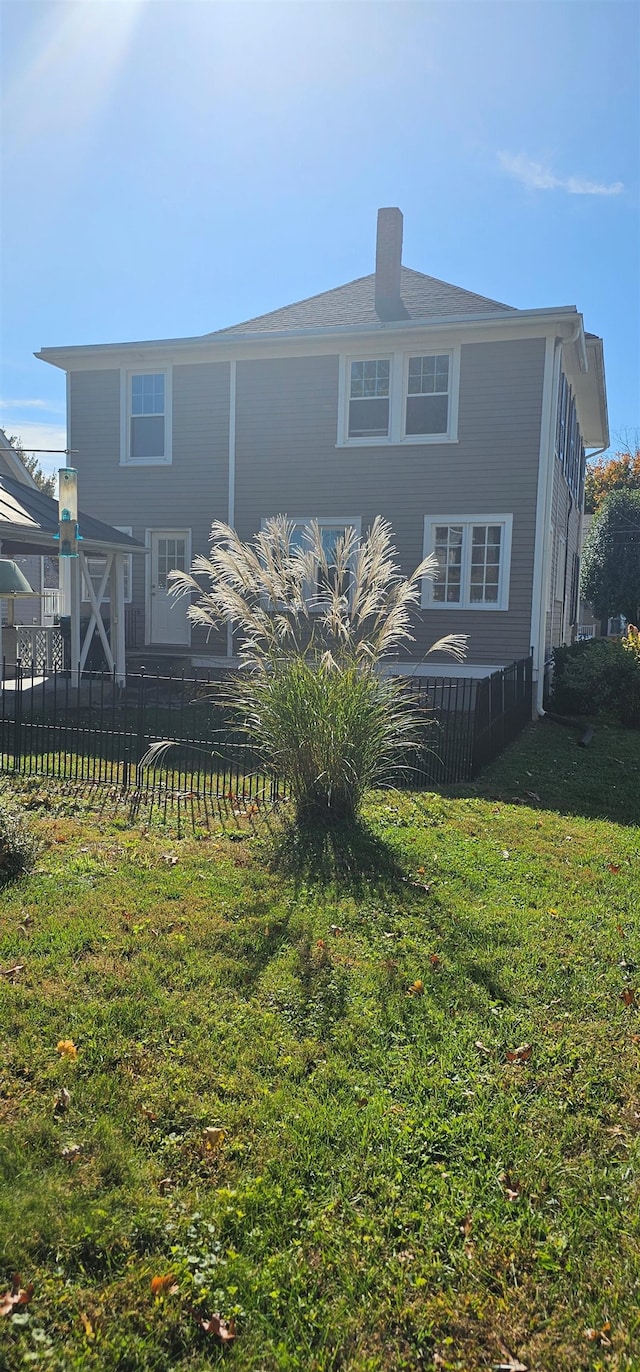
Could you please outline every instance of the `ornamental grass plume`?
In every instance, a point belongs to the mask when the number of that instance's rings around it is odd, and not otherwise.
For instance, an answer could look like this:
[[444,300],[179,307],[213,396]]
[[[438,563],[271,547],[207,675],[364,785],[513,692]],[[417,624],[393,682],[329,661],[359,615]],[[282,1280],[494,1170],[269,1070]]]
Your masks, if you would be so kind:
[[[190,572],[171,572],[174,595],[198,594],[188,610],[190,621],[209,630],[228,624],[239,638],[240,670],[223,685],[223,699],[265,767],[274,771],[290,790],[298,820],[321,817],[332,823],[355,817],[367,787],[395,784],[411,753],[423,744],[425,714],[410,705],[405,679],[389,674],[390,664],[402,646],[413,640],[411,617],[419,602],[422,577],[434,577],[438,563],[431,555],[408,578],[403,576],[397,563],[390,525],[379,516],[363,539],[351,527],[331,532],[314,521],[303,530],[283,515],[269,519],[252,544],[243,543],[233,528],[219,521],[212,525],[210,557],[197,556]],[[467,636],[447,635],[429,650],[443,650],[462,660]]]

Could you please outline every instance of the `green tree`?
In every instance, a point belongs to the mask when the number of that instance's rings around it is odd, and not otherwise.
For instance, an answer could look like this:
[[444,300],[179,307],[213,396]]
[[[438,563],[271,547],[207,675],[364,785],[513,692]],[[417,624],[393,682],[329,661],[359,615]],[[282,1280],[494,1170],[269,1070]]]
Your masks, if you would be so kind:
[[602,619],[621,614],[630,622],[638,623],[640,602],[640,490],[614,490],[604,500],[591,525],[583,550],[581,584],[582,594]]
[[51,497],[55,496],[56,480],[54,475],[47,476],[43,470],[35,454],[26,452],[20,437],[16,435],[10,435],[7,440],[17,454],[27,471],[32,477],[39,489],[45,494]]

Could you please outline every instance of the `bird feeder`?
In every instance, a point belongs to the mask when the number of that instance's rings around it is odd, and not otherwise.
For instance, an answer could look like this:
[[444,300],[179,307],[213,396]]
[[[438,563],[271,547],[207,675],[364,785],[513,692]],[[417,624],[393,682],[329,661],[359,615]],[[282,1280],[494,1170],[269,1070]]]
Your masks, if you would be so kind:
[[59,470],[59,493],[58,497],[59,519],[59,557],[69,558],[78,556],[78,541],[80,537],[78,527],[77,470],[73,468],[64,468]]

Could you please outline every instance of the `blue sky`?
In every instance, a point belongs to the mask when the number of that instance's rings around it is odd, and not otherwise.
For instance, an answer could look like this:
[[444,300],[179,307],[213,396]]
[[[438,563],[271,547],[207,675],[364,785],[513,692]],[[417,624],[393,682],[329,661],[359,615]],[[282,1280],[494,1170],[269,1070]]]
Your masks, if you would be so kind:
[[41,346],[180,336],[206,332],[334,286],[373,270],[376,207],[399,204],[405,215],[404,264],[521,308],[576,304],[588,330],[604,337],[613,448],[640,426],[638,169],[639,161],[638,78],[640,7],[626,0],[514,0],[459,2],[290,0],[286,3],[220,3],[216,0],[4,0],[2,7],[3,110],[1,313],[3,363],[0,426],[35,446],[64,446],[64,375],[32,357]]

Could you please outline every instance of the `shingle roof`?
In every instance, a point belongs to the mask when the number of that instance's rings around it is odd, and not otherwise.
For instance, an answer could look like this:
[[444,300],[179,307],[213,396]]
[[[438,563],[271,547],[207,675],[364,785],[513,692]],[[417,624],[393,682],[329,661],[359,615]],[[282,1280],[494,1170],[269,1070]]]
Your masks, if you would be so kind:
[[[342,286],[205,336],[210,338],[245,333],[266,333],[292,329],[318,329],[354,326],[383,327],[374,306],[375,277],[373,273]],[[402,266],[401,281],[402,300],[410,320],[476,314],[515,312],[511,307]]]
[[[36,539],[39,532],[51,537],[59,532],[58,502],[38,489],[29,487],[20,481],[0,473],[0,535],[4,526],[12,526],[13,538],[18,528],[24,528],[25,534],[32,534]],[[79,511],[78,521],[80,532],[84,539],[93,544],[121,545],[123,551],[143,551],[142,546],[138,541],[108,525]]]

